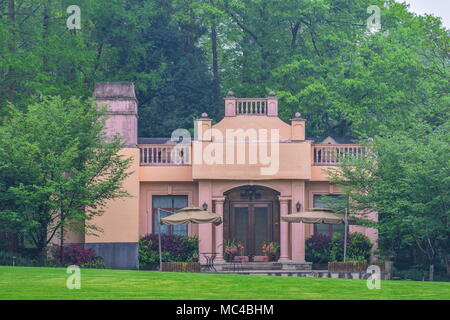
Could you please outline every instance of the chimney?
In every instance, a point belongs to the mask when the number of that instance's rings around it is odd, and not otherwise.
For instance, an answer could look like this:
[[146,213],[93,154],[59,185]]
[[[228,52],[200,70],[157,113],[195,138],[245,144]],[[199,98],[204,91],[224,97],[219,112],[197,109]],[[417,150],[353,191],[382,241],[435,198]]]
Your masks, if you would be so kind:
[[291,121],[291,140],[294,141],[304,141],[305,139],[305,128],[306,120],[301,118],[301,113],[297,112],[294,117]]
[[134,84],[130,82],[98,82],[95,84],[94,97],[96,102],[101,105],[108,105],[108,113],[109,117],[106,122],[105,132],[107,136],[112,136],[119,134],[122,136],[126,147],[137,147],[137,100],[136,98]]

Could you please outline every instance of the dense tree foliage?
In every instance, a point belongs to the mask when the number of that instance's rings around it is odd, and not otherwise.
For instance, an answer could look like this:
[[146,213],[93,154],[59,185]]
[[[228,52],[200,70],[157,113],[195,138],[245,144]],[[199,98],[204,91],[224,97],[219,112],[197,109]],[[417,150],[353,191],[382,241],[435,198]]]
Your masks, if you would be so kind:
[[398,260],[402,251],[413,249],[421,259],[415,259],[417,265],[421,261],[430,267],[430,278],[432,279],[435,264],[448,265],[450,227],[449,223],[450,205],[450,162],[448,157],[450,150],[449,122],[433,127],[418,120],[409,124],[411,128],[400,132],[396,130],[385,131],[383,136],[377,136],[368,143],[369,155],[362,158],[349,158],[339,166],[339,170],[332,170],[333,181],[341,185],[350,199],[351,212],[378,212],[379,218],[378,228],[380,237],[380,247],[383,255]]
[[[168,136],[174,128],[191,128],[193,118],[206,111],[217,121],[223,114],[221,97],[231,88],[239,97],[261,97],[273,89],[281,99],[281,117],[287,121],[298,110],[308,119],[308,136],[345,136],[374,135],[384,126],[403,126],[408,118],[423,117],[431,121],[442,121],[448,114],[448,90],[449,34],[438,19],[429,16],[419,17],[407,11],[406,6],[393,1],[371,0],[283,0],[126,0],[97,1],[93,0],[2,0],[0,4],[0,102],[3,107],[7,101],[24,108],[36,95],[91,96],[94,81],[132,81],[136,84],[140,108],[140,136]],[[80,5],[81,13],[81,30],[67,30],[67,7],[72,4]],[[377,4],[381,11],[381,31],[370,33],[366,22],[370,15],[366,8]]]

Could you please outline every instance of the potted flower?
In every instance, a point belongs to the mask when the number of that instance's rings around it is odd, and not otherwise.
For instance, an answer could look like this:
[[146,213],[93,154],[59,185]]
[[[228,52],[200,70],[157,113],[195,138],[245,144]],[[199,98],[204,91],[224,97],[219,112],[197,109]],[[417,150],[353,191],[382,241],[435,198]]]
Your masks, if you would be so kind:
[[245,248],[243,244],[239,242],[237,242],[237,249],[239,250],[239,254],[241,255],[235,257],[236,260],[243,262],[248,262],[249,260],[248,256],[244,256],[244,248]]
[[274,242],[264,242],[262,249],[263,254],[266,256],[268,261],[276,261],[277,259],[280,247],[278,243]]
[[225,260],[229,262],[233,261],[238,252],[238,247],[234,241],[228,241],[225,245],[224,251],[225,259]]

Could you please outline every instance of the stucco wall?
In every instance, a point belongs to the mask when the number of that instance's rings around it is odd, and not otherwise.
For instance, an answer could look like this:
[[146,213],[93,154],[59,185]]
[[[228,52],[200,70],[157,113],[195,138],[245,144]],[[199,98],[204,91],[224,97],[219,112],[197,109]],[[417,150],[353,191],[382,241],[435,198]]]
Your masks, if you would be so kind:
[[171,166],[141,166],[139,169],[139,178],[141,182],[171,182],[175,181],[179,182],[188,181],[193,181],[192,172],[192,166],[186,165],[173,165]]
[[123,188],[127,190],[131,196],[127,198],[113,200],[108,202],[104,209],[104,214],[95,218],[90,222],[102,230],[97,236],[91,235],[86,235],[86,243],[131,242],[138,242],[139,238],[139,153],[139,148],[123,148],[119,153],[126,157],[132,157],[133,160],[129,171],[133,173],[123,182]]

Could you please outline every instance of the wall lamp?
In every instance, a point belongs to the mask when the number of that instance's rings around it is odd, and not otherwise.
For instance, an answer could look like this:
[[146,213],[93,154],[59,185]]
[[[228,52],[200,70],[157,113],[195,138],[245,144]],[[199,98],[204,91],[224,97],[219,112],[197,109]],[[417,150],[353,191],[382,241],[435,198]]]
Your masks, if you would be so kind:
[[299,212],[300,212],[301,207],[301,203],[298,201],[297,200],[296,207],[296,211]]
[[207,211],[208,207],[208,205],[205,201],[202,206],[203,210],[206,211]]

